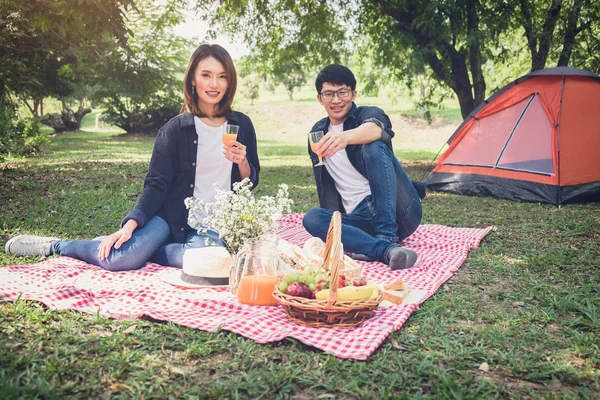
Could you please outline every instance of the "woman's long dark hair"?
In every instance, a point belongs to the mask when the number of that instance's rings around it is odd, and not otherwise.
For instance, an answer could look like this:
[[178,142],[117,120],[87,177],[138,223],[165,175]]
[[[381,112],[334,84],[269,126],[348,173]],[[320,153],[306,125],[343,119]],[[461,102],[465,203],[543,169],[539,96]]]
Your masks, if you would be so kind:
[[[184,98],[185,104],[182,111],[187,111],[199,117],[220,117],[224,116],[231,110],[231,106],[236,92],[237,84],[237,76],[235,67],[232,59],[228,52],[222,47],[216,44],[211,45],[207,44],[201,44],[194,52],[191,57],[184,78]],[[201,61],[212,56],[223,65],[226,73],[228,84],[228,88],[224,96],[217,106],[214,115],[206,116],[200,109],[198,102],[198,97],[192,93],[192,83],[196,68]]]

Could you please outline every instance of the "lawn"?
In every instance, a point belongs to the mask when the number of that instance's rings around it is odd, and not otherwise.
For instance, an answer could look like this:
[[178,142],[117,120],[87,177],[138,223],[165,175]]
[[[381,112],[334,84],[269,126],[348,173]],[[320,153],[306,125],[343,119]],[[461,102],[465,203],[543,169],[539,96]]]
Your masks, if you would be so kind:
[[[0,398],[265,398],[319,399],[448,398],[597,398],[600,388],[600,203],[560,207],[430,192],[424,202],[424,223],[483,228],[494,224],[495,230],[471,253],[461,269],[412,315],[401,329],[391,335],[367,361],[341,360],[291,339],[265,346],[226,331],[209,333],[164,322],[111,320],[71,311],[50,311],[39,303],[21,300],[13,303],[0,301]],[[55,136],[47,153],[36,158],[10,159],[0,165],[0,233],[4,239],[19,233],[50,234],[68,238],[86,238],[114,231],[139,197],[152,146],[152,138],[123,135],[115,129],[93,130],[94,115],[87,115],[82,132]],[[306,148],[306,133],[313,121],[324,113],[307,87],[291,103],[283,93],[262,96],[254,106],[243,100],[237,106],[251,116],[257,128],[262,169],[259,194],[273,194],[279,183],[288,182],[295,212],[302,212],[318,203]],[[389,109],[398,137],[394,146],[412,178],[422,179],[431,160],[460,121],[438,115],[431,126],[414,119],[410,106],[394,105],[384,99],[361,100]],[[0,252],[0,265],[38,262],[41,257],[18,258]],[[445,116],[456,115],[456,109],[443,111]]]

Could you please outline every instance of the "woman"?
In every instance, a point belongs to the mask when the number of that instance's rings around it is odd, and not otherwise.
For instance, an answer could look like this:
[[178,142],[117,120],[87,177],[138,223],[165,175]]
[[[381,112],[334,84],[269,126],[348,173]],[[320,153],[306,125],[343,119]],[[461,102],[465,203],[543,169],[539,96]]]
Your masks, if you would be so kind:
[[[202,44],[196,49],[191,58],[184,78],[184,90],[185,102],[182,113],[165,124],[157,135],[142,195],[134,209],[128,213],[122,221],[120,229],[102,240],[85,240],[69,241],[56,238],[21,235],[9,240],[6,245],[6,252],[15,255],[58,254],[79,259],[112,271],[119,271],[139,269],[148,261],[181,268],[185,249],[215,245],[224,245],[215,231],[209,231],[202,235],[188,225],[188,212],[184,203],[185,198],[195,196],[206,202],[214,201],[214,183],[225,189],[231,189],[233,183],[249,178],[255,188],[258,183],[259,165],[254,128],[251,121],[246,115],[230,110],[236,90],[237,80],[234,64],[228,52],[219,45]],[[238,137],[231,147],[223,146],[222,137],[226,124],[239,125]]]

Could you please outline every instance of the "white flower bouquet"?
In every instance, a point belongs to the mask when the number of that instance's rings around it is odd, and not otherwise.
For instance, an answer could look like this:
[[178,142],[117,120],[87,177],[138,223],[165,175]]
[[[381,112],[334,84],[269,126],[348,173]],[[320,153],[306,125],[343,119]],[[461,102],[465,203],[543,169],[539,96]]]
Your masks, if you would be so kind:
[[205,203],[196,198],[190,197],[185,199],[185,204],[189,211],[189,221],[192,227],[202,234],[209,229],[217,231],[231,253],[235,256],[246,240],[256,239],[267,233],[274,232],[278,221],[284,213],[290,213],[293,202],[289,197],[287,185],[281,184],[276,197],[266,196],[255,198],[251,191],[252,183],[247,178],[233,185],[233,191],[228,191],[215,187],[215,203]]

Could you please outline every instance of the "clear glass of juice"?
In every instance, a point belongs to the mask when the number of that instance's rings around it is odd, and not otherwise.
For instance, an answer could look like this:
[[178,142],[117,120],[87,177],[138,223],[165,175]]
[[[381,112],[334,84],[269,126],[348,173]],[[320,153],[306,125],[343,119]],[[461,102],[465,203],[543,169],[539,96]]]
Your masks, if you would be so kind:
[[309,141],[311,149],[311,150],[317,154],[319,161],[315,166],[320,166],[325,165],[323,161],[323,157],[319,154],[317,152],[316,146],[322,138],[324,136],[324,132],[322,131],[314,131],[309,133]]
[[224,134],[223,132],[222,140],[224,145],[228,147],[233,147],[234,144],[237,139],[238,132],[239,130],[239,126],[237,125],[230,124],[226,124]]

